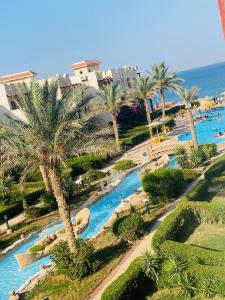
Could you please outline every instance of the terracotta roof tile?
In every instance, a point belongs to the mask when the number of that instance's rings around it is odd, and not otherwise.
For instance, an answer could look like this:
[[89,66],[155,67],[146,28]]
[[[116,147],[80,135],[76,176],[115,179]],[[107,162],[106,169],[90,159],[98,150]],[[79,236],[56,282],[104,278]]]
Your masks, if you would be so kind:
[[38,74],[34,73],[36,72],[29,71],[25,71],[23,72],[17,73],[4,76],[1,76],[0,79],[0,83],[10,82],[15,81],[22,80],[28,78],[33,77]]
[[75,63],[71,66],[73,70],[75,70],[83,67],[97,65],[101,64],[101,61],[97,60],[85,60],[77,63]]

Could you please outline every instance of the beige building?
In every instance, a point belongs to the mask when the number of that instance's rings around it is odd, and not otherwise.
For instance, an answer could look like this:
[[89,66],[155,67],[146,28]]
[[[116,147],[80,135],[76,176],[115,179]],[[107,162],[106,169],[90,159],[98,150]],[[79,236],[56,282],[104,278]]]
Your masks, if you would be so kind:
[[[127,66],[119,68],[103,71],[99,70],[100,61],[96,60],[87,60],[76,63],[74,63],[71,67],[74,73],[74,76],[69,76],[67,73],[63,75],[57,74],[53,77],[50,77],[49,80],[58,79],[60,83],[60,87],[62,88],[71,86],[82,85],[87,94],[95,94],[101,84],[107,84],[113,81],[115,82],[119,82],[122,88],[126,90],[135,86],[135,78],[137,75],[137,67],[131,67]],[[24,119],[23,115],[16,102],[15,98],[18,88],[21,90],[25,89],[25,84],[29,85],[32,80],[36,80],[35,77],[37,74],[31,71],[27,71],[23,72],[0,77],[0,117],[6,114],[20,118]],[[39,82],[44,81],[44,79],[40,79]]]

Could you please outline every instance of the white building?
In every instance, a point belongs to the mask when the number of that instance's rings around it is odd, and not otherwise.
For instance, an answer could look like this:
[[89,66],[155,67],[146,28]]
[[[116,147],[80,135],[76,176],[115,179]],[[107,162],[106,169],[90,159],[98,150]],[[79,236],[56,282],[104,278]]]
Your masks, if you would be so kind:
[[[99,88],[100,84],[107,84],[113,81],[115,82],[119,82],[122,88],[125,89],[133,88],[135,84],[135,78],[137,75],[137,67],[123,67],[109,70],[105,71],[100,71],[98,66],[102,63],[97,60],[87,60],[75,63],[71,66],[74,73],[74,76],[56,74],[56,76],[48,78],[50,80],[58,79],[60,83],[60,87],[62,88],[71,86],[82,85],[88,94],[94,95]],[[37,74],[31,71],[27,71],[23,72],[0,77],[0,117],[7,113],[9,115],[15,115],[15,116],[23,119],[23,115],[16,102],[15,98],[18,88],[23,90],[25,88],[24,83],[29,85],[32,80],[35,80],[35,77]],[[37,81],[41,82],[45,80],[42,79]]]

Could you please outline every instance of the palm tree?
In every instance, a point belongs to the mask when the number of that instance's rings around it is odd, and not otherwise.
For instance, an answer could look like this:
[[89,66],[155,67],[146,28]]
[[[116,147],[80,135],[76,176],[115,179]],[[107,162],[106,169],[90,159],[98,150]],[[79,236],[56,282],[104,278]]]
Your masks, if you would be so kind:
[[123,104],[124,104],[125,100],[122,94],[122,91],[120,87],[118,82],[114,82],[116,83],[111,83],[107,85],[104,85],[100,86],[100,90],[96,93],[101,99],[101,103],[95,103],[95,107],[100,110],[103,111],[110,113],[112,120],[115,138],[116,144],[119,151],[120,149],[119,132],[118,128],[117,115],[119,111]]
[[150,135],[150,137],[153,137],[153,134],[151,124],[152,120],[151,119],[151,114],[150,112],[148,100],[151,99],[153,99],[156,93],[156,86],[155,82],[151,80],[149,76],[145,76],[137,79],[136,84],[136,91],[137,97],[143,99],[146,111],[146,114],[149,127]]
[[162,63],[152,65],[150,73],[157,86],[158,91],[161,99],[162,105],[162,118],[165,118],[166,114],[165,109],[165,96],[164,94],[165,90],[173,91],[177,91],[181,84],[184,80],[181,78],[177,77],[175,72],[171,71],[169,71],[169,67],[164,63],[166,62],[160,62]]
[[[42,85],[34,81],[24,94],[18,91],[17,103],[25,114],[27,122],[20,121],[7,117],[1,121],[0,126],[1,158],[1,167],[5,170],[18,166],[23,168],[23,173],[21,179],[41,166],[49,179],[53,193],[57,201],[60,217],[64,225],[69,247],[71,252],[76,252],[75,240],[75,236],[70,217],[70,213],[65,198],[65,192],[60,170],[60,166],[66,164],[65,159],[67,153],[71,153],[76,147],[76,143],[81,144],[84,135],[91,127],[92,131],[88,138],[94,137],[94,128],[98,125],[92,125],[90,117],[80,118],[80,111],[88,100],[81,96],[81,91],[77,88],[68,88],[59,93],[60,90],[58,82],[46,82]],[[83,144],[86,151],[92,151],[93,147],[90,147],[90,140],[86,148]],[[101,136],[97,140],[101,145]],[[100,136],[99,128],[96,133]],[[105,150],[107,145],[103,145]]]
[[194,122],[191,110],[191,103],[197,94],[199,90],[197,88],[193,87],[189,89],[182,89],[180,88],[177,92],[181,100],[182,101],[184,102],[188,111],[188,115],[190,128],[191,131],[194,148],[196,149],[198,148],[198,144],[197,137],[195,130]]
[[158,273],[160,269],[160,259],[157,257],[153,255],[148,251],[145,251],[143,255],[143,259],[142,268],[147,277],[151,278],[156,284],[158,280]]

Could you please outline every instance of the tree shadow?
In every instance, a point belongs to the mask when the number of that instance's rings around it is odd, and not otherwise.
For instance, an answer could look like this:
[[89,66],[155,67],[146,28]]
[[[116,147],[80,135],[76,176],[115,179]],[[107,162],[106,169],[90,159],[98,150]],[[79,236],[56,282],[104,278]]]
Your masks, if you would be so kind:
[[118,257],[126,252],[128,248],[128,243],[124,242],[121,241],[121,242],[115,245],[105,247],[105,248],[100,249],[95,252],[95,257],[102,262],[103,266],[107,264],[115,258]]
[[218,253],[222,251],[216,249],[204,246],[202,246],[194,244],[189,244],[189,245],[203,249],[210,250],[215,252],[219,252]]

